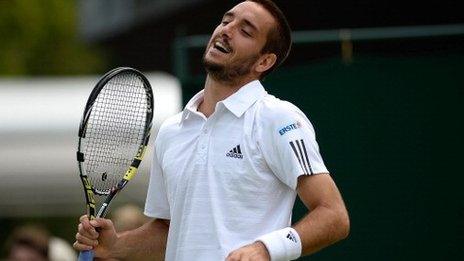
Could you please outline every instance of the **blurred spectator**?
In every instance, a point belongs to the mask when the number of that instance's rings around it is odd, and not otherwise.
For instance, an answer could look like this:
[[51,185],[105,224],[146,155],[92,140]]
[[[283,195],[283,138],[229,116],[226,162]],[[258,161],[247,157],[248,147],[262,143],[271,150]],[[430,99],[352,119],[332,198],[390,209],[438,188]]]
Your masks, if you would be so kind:
[[77,260],[77,255],[75,251],[69,243],[62,239],[57,237],[52,237],[49,241],[49,260],[52,261],[72,261]]
[[112,220],[114,224],[116,231],[120,232],[134,229],[139,227],[146,223],[150,219],[144,215],[142,209],[135,205],[131,204],[127,204],[119,207],[115,209],[112,213]]
[[25,225],[15,229],[10,236],[6,243],[7,257],[7,261],[44,261],[48,260],[53,261],[72,261],[77,260],[77,255],[69,243],[62,239],[57,237],[51,236],[47,230],[41,226],[37,225]]
[[7,261],[44,261],[48,260],[48,253],[49,235],[48,231],[41,227],[32,225],[28,225],[15,229],[8,240],[6,245],[7,253]]

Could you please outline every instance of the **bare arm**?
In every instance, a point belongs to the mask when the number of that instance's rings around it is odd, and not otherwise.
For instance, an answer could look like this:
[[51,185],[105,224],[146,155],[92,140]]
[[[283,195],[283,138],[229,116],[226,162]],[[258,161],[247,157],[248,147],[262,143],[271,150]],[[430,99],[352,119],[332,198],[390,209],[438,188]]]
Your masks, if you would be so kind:
[[153,220],[136,229],[117,234],[111,221],[112,220],[99,218],[90,222],[86,216],[82,216],[80,220],[76,241],[73,246],[78,251],[94,249],[96,257],[104,259],[131,260],[164,260],[168,232],[169,230],[169,221],[158,219]]
[[309,214],[297,222],[293,227],[299,234],[302,244],[302,255],[308,255],[316,252],[321,249],[347,237],[349,233],[350,226],[348,214],[342,198],[339,191],[330,175],[326,174],[320,174],[309,176],[300,176],[298,180],[297,192],[300,198],[306,206],[310,210]]
[[[319,174],[310,176],[299,176],[297,190],[300,198],[310,210],[309,214],[300,220],[294,227],[300,237],[302,245],[302,256],[311,254],[348,236],[349,230],[349,220],[347,212],[341,196],[337,188],[329,174]],[[270,260],[270,255],[264,244],[259,241],[250,244],[231,252],[226,259],[227,261],[244,260]]]
[[164,260],[169,226],[169,222],[165,220],[155,219],[134,230],[124,232],[118,235],[118,240],[113,249],[112,254],[114,258],[126,260]]

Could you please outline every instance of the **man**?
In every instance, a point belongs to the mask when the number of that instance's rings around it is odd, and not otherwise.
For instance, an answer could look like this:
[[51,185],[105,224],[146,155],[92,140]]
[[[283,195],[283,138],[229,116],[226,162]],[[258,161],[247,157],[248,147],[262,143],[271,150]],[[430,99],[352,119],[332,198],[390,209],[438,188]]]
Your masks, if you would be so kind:
[[50,254],[49,248],[50,236],[47,230],[46,230],[40,226],[32,225],[25,225],[15,229],[6,242],[7,258],[6,260],[11,261],[18,261],[31,260],[44,261],[49,260]]
[[[291,44],[290,31],[284,15],[270,0],[248,0],[237,5],[227,12],[213,33],[205,52],[203,60],[207,73],[204,90],[193,97],[183,112],[167,120],[161,127],[156,140],[148,194],[145,209],[145,215],[152,217],[152,221],[137,229],[117,235],[110,220],[104,219],[89,221],[86,216],[81,217],[74,247],[78,250],[94,249],[97,257],[136,260],[150,259],[186,260],[292,260],[315,252],[347,236],[349,229],[349,219],[342,199],[321,158],[312,125],[303,113],[293,105],[267,94],[259,81],[287,57]],[[291,211],[297,194],[310,210],[308,215],[291,227]]]

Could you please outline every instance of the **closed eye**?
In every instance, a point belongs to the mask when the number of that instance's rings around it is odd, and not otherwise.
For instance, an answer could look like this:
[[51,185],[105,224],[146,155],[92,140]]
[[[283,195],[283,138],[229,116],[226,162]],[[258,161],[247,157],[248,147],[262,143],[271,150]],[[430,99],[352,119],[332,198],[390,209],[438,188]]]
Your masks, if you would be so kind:
[[243,29],[242,30],[242,31],[246,36],[251,37],[252,35],[247,31]]

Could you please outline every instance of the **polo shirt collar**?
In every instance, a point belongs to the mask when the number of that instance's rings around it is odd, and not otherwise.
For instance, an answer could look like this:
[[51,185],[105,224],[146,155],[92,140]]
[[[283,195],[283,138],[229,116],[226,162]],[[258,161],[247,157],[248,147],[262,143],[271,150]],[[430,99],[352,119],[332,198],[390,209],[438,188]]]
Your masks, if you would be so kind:
[[[242,87],[236,92],[224,100],[219,102],[218,104],[222,103],[225,107],[237,117],[241,117],[246,110],[250,107],[258,100],[265,96],[267,93],[259,80],[255,80],[248,83]],[[197,113],[197,109],[199,105],[203,99],[204,94],[204,90],[202,90],[189,100],[182,114],[182,122],[187,118],[190,113]]]
[[227,109],[233,113],[237,117],[241,117],[246,110],[250,107],[258,100],[265,96],[266,92],[264,88],[259,80],[255,80],[245,85],[232,95],[225,99],[226,100],[221,101]]
[[203,101],[204,93],[204,89],[203,89],[190,99],[190,100],[185,107],[182,114],[182,118],[181,123],[187,118],[190,113],[197,113],[197,111],[199,104]]

